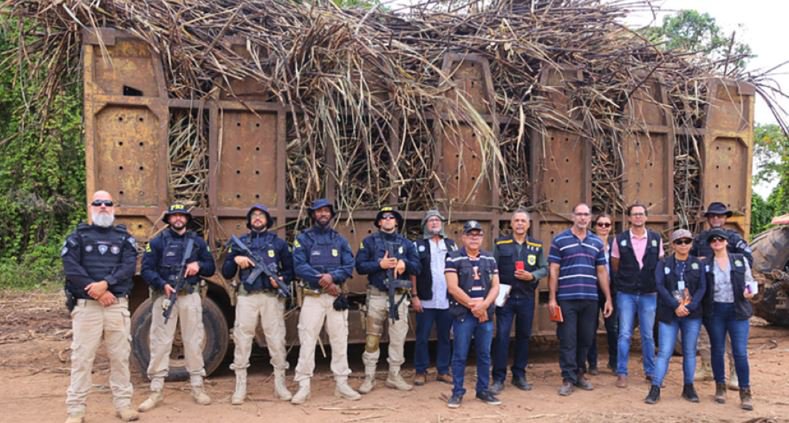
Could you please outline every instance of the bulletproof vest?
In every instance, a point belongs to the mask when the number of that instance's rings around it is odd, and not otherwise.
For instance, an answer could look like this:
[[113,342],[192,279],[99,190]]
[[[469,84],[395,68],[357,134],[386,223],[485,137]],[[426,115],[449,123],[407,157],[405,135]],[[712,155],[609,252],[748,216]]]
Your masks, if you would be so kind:
[[[431,300],[433,296],[432,284],[431,251],[433,247],[429,239],[421,239],[414,242],[419,258],[421,266],[421,272],[416,276],[417,282],[417,295],[422,300]],[[457,247],[452,239],[444,238],[443,241],[444,242],[448,253],[457,250]]]
[[[275,247],[274,242],[276,239],[276,235],[268,232],[256,234],[251,233],[241,237],[241,241],[259,258],[271,269],[276,273],[279,267],[278,265],[280,260],[278,251]],[[239,279],[244,282],[253,269],[249,268],[239,270]],[[256,280],[252,289],[262,289],[265,284],[260,280],[267,277],[263,273]]]
[[[118,225],[108,228],[100,228],[93,225],[78,225],[77,232],[80,241],[81,255],[80,263],[83,267],[94,280],[102,280],[114,271],[122,262],[122,254],[123,248],[132,248],[132,244],[126,245],[130,236],[123,225]],[[129,290],[128,284],[121,284],[125,286],[116,288],[117,289]],[[124,295],[128,292],[113,292],[113,294],[120,294]]]
[[631,243],[629,230],[616,236],[617,247],[619,250],[619,266],[616,276],[616,290],[628,293],[652,293],[656,291],[654,273],[659,258],[660,246],[662,242],[660,236],[656,233],[651,231],[647,231],[647,244],[642,261],[644,266],[639,270],[639,265],[636,259],[634,250]]
[[[390,237],[380,232],[377,232],[372,235],[372,247],[374,252],[373,257],[377,260],[383,258],[386,251],[391,250],[395,254],[388,257],[395,258],[405,260],[407,256],[406,251],[409,241],[398,234],[394,234]],[[387,271],[382,269],[368,275],[368,280],[370,284],[381,290],[386,290],[387,288],[384,282],[387,276]],[[407,278],[407,275],[400,275],[399,279]]]
[[[696,258],[691,256],[687,259],[682,279],[692,298],[698,290],[700,286],[701,275],[704,270],[704,265]],[[675,257],[672,256],[665,259],[662,268],[657,270],[664,274],[664,286],[670,294],[678,289],[678,283],[680,279],[676,272],[677,267]],[[665,322],[669,322],[673,320],[674,315],[674,309],[659,301],[658,319]],[[698,309],[686,317],[693,318],[701,317],[701,309]]]
[[518,296],[532,294],[539,281],[536,280],[527,282],[516,279],[514,275],[516,268],[516,261],[524,261],[524,271],[533,272],[538,269],[539,256],[543,254],[543,249],[542,244],[531,238],[527,237],[521,247],[520,256],[517,252],[517,244],[512,236],[504,236],[495,241],[498,252],[498,257],[497,261],[500,281],[501,283],[511,285],[513,288],[510,295]]
[[[159,262],[159,267],[158,272],[163,279],[169,280],[175,277],[180,268],[184,252],[185,252],[187,242],[189,238],[194,239],[194,243],[191,258],[195,257],[197,253],[198,245],[196,238],[193,232],[189,231],[183,236],[174,236],[171,230],[166,230],[162,235],[162,256]],[[199,279],[196,275],[189,278],[190,285],[196,283]]]
[[324,273],[328,272],[338,267],[342,264],[342,240],[339,235],[334,230],[329,230],[324,234],[317,234],[312,230],[304,232],[312,241],[309,253],[309,264],[319,272]]
[[[480,297],[471,291],[476,283],[482,285],[483,289],[480,293],[482,298],[486,297],[490,291],[491,283],[491,278],[495,271],[494,261],[483,259],[483,256],[488,257],[492,257],[485,252],[480,251],[479,260],[475,261],[469,260],[471,259],[458,261],[457,274],[459,287],[470,297]],[[451,298],[450,304],[454,317],[460,317],[470,312],[466,307]],[[448,253],[450,258],[456,258],[461,257],[465,250],[459,250]],[[491,306],[488,310],[489,317],[491,317],[495,307]]]

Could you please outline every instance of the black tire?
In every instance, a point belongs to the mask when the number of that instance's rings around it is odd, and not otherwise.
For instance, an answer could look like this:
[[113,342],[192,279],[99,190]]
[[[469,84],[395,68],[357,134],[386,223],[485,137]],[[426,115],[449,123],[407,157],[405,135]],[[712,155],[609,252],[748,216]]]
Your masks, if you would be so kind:
[[[752,243],[754,262],[753,267],[754,271],[769,274],[774,270],[781,270],[789,273],[789,226],[783,225],[771,229],[755,237]],[[783,280],[777,280],[760,286],[759,301],[753,305],[755,314],[774,324],[782,326],[789,326],[789,312],[787,308],[789,288],[789,281]]]
[[[206,374],[209,375],[217,369],[223,361],[228,350],[229,338],[228,324],[221,310],[213,300],[207,297],[202,301],[203,315],[203,320],[205,331],[203,355]],[[132,351],[134,360],[141,374],[147,379],[146,372],[150,358],[150,344],[149,335],[152,312],[152,301],[148,297],[135,311],[131,321],[132,343]],[[183,352],[179,327],[176,332],[170,359],[169,373],[166,380],[171,381],[187,380],[189,376],[183,358]]]

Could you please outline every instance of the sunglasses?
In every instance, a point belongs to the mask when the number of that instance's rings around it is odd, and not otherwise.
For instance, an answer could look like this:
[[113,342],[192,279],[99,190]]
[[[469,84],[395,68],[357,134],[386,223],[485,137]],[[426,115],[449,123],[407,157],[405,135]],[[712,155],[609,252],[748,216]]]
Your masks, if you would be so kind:
[[610,227],[613,225],[610,223],[604,223],[600,222],[602,223],[597,223],[596,226],[601,227]]
[[673,244],[676,245],[687,245],[692,243],[692,240],[690,239],[680,239],[673,241]]
[[383,219],[395,219],[395,216],[391,214],[385,214],[380,217]]
[[109,207],[113,207],[113,201],[111,200],[94,200],[91,204],[92,206],[97,207],[104,206]]
[[710,239],[710,243],[721,242],[726,241],[726,239],[721,237],[714,237]]

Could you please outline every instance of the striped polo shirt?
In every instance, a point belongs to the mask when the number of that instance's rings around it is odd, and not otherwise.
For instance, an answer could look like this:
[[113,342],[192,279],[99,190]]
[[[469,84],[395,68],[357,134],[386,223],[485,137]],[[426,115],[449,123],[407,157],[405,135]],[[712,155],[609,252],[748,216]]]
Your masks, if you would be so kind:
[[602,240],[591,232],[587,232],[586,238],[582,241],[568,229],[557,235],[552,241],[548,261],[559,264],[560,268],[558,284],[557,300],[598,300],[598,282],[596,266],[600,265],[605,266],[607,262]]

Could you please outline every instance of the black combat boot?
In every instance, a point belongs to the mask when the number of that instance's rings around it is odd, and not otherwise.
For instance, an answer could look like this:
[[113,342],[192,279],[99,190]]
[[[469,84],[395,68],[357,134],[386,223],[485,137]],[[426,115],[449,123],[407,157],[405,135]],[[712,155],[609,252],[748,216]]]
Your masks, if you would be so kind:
[[661,389],[659,386],[655,385],[651,385],[650,391],[644,401],[648,404],[654,404],[658,402],[660,398],[660,393]]
[[682,397],[683,398],[691,402],[699,403],[699,398],[696,392],[693,384],[686,384],[683,386]]

